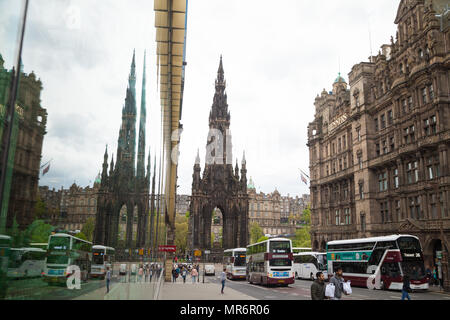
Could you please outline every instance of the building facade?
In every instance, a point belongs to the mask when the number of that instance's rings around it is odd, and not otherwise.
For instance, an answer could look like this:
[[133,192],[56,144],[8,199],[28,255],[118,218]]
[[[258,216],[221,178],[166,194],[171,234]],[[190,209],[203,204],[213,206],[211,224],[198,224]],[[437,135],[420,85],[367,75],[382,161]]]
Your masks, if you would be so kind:
[[276,188],[272,193],[266,194],[262,192],[257,193],[252,178],[250,178],[248,188],[247,186],[249,201],[249,225],[256,222],[262,229],[264,234],[272,236],[290,235],[294,235],[297,229],[301,227],[300,222],[303,214],[303,210],[307,208],[309,196],[304,194],[302,197],[281,196]]
[[[11,139],[9,162],[13,163],[12,176],[6,177],[6,184],[10,185],[9,200],[4,202],[1,207],[2,211],[7,209],[6,228],[12,228],[15,219],[21,230],[25,229],[34,219],[34,208],[37,201],[38,185],[43,140],[46,133],[47,112],[41,105],[41,99],[42,83],[33,72],[26,74],[21,71],[15,110],[15,119]],[[5,69],[3,59],[0,54],[0,134],[1,140],[0,144],[3,151],[3,131],[5,120],[6,107],[8,103],[11,80],[14,71]]]
[[331,240],[368,237],[392,234],[410,234],[418,236],[423,248],[426,267],[436,265],[442,268],[445,287],[450,289],[448,255],[450,243],[450,171],[449,167],[450,137],[450,92],[449,88],[450,40],[448,6],[445,14],[445,1],[401,0],[395,21],[398,27],[396,41],[391,36],[391,43],[382,47],[378,55],[354,66],[349,74],[349,84],[340,76],[334,81],[332,92],[323,91],[315,100],[315,118],[308,128],[308,145],[310,153],[312,227],[311,232],[313,250],[324,250],[326,243]]

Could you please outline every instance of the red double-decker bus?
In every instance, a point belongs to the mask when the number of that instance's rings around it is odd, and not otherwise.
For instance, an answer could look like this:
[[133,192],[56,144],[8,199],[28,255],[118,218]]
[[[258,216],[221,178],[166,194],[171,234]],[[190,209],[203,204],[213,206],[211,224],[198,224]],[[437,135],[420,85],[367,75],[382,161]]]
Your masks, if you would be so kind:
[[411,235],[393,235],[389,236],[377,237],[370,238],[333,241],[327,243],[328,276],[331,277],[339,266],[343,269],[343,275],[345,280],[351,280],[351,285],[356,286],[380,289],[401,290],[403,285],[403,276],[408,275],[410,279],[411,289],[416,289],[425,290],[429,288],[428,280],[426,276],[425,272],[422,248],[418,238]]
[[292,243],[290,239],[282,238],[273,238],[247,246],[246,258],[247,262],[247,268],[246,272],[247,281],[251,283],[255,283],[267,285],[278,285],[287,286],[294,283]]

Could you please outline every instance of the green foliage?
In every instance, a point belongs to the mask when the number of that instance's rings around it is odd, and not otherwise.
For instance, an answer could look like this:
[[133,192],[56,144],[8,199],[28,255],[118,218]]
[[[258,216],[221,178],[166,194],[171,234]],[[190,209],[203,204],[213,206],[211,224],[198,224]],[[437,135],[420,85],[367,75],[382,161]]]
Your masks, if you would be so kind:
[[190,217],[190,213],[188,210],[185,215],[187,219],[188,218]]
[[211,247],[215,246],[214,245],[215,239],[215,235],[212,231],[211,234]]
[[185,251],[187,246],[188,224],[188,219],[186,216],[178,215],[176,216],[175,225],[175,244],[177,247],[177,252],[182,255]]
[[263,230],[262,229],[257,222],[253,222],[250,226],[250,244],[252,244],[258,242],[258,239],[264,236]]
[[93,235],[95,227],[95,218],[93,217],[89,217],[86,221],[81,230],[82,233],[85,234],[89,242],[93,240]]
[[47,213],[48,209],[45,203],[40,198],[38,193],[37,197],[37,201],[35,205],[34,212],[34,217],[37,219],[44,219],[47,217]]
[[305,210],[304,208],[303,214],[301,220],[304,225],[299,229],[297,229],[295,238],[294,238],[293,242],[293,246],[296,247],[311,247],[310,222],[311,224],[311,213],[309,205]]
[[256,242],[260,242],[270,239],[268,237],[264,236],[260,237]]
[[46,224],[44,220],[36,220],[31,223],[25,230],[20,230],[16,219],[14,219],[12,228],[8,233],[12,238],[12,247],[25,247],[29,246],[31,242],[38,243],[44,243],[48,242],[48,238],[54,229],[53,225]]
[[86,236],[83,232],[78,232],[80,233],[75,234],[75,238],[76,237],[80,239],[89,241]]

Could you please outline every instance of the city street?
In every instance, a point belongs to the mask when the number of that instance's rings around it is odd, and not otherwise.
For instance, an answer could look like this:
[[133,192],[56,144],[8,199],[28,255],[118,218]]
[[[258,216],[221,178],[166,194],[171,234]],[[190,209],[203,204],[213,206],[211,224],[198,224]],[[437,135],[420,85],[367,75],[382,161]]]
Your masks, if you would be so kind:
[[[227,287],[231,288],[244,294],[253,297],[258,300],[311,300],[310,289],[312,282],[308,280],[300,280],[296,279],[294,284],[284,287],[268,287],[259,285],[251,284],[244,280],[227,280],[225,291]],[[366,288],[351,287],[353,292],[350,296],[344,296],[342,300],[401,300],[401,291],[370,290]],[[410,293],[411,300],[450,300],[450,295],[434,291],[437,289],[421,292]],[[222,266],[216,263],[216,276],[205,276],[205,283],[217,283],[217,292],[220,293],[220,285],[219,274]],[[202,284],[203,276],[201,273],[200,284]],[[190,279],[185,282],[189,283]]]

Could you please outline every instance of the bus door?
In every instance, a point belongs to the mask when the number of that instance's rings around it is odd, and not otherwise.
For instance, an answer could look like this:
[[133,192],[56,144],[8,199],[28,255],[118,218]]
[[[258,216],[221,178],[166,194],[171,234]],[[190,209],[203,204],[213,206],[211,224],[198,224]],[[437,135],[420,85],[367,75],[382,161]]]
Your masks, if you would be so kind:
[[[402,282],[401,271],[400,266],[401,258],[401,254],[399,250],[387,250],[382,263],[380,271],[381,275],[381,289],[387,289],[392,288],[392,283],[401,284]],[[395,285],[396,290],[399,285]]]

